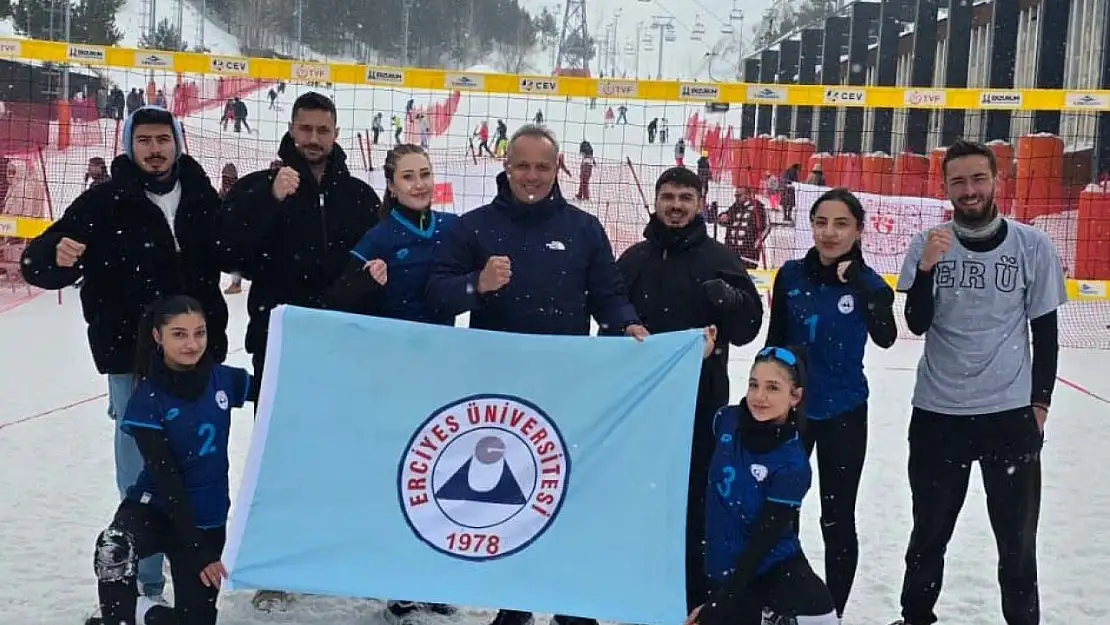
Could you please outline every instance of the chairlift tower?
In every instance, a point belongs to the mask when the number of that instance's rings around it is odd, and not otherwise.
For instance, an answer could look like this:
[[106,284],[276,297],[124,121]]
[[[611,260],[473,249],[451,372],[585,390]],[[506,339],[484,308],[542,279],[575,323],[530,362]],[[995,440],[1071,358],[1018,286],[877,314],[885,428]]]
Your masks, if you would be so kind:
[[587,69],[591,51],[586,9],[586,0],[566,0],[565,5],[564,16],[558,48],[558,54],[556,64],[556,70],[563,69],[575,69],[582,70]]
[[[658,42],[659,46],[659,50],[656,79],[662,80],[662,72],[665,43],[668,41],[667,36],[668,31],[674,28],[674,16],[667,16],[653,15],[651,28],[659,30]],[[675,40],[672,37],[671,41]]]

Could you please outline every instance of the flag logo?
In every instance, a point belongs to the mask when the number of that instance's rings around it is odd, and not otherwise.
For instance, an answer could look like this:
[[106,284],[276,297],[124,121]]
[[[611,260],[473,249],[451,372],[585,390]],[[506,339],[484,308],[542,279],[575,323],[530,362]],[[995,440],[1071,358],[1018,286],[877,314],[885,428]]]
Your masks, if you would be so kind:
[[565,497],[571,462],[562,436],[553,420],[532,402],[514,396],[485,394],[460,399],[433,412],[415,432],[404,452],[399,469],[398,490],[401,508],[410,527],[419,539],[437,551],[463,560],[480,561],[502,558],[521,551],[540,538],[557,517]]

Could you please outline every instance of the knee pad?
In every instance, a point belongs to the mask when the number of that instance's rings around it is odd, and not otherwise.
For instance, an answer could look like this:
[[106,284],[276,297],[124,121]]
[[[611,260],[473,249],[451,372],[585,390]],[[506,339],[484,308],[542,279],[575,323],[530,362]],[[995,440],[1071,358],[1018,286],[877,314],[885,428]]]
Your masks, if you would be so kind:
[[138,560],[136,552],[134,538],[129,533],[113,528],[107,528],[97,537],[94,559],[94,570],[98,581],[107,582],[120,582],[135,578]]

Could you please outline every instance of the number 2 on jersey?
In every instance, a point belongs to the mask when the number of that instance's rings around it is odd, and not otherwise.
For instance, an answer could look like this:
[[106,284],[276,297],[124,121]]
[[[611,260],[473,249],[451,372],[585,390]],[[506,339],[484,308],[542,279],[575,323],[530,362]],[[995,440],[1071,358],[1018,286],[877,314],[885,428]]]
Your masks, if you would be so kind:
[[216,429],[213,424],[205,422],[199,426],[197,434],[205,439],[197,455],[202,457],[215,451],[214,441],[216,433]]
[[816,333],[818,321],[818,315],[814,314],[809,316],[805,319],[804,323],[808,328],[808,343],[815,343],[816,339]]

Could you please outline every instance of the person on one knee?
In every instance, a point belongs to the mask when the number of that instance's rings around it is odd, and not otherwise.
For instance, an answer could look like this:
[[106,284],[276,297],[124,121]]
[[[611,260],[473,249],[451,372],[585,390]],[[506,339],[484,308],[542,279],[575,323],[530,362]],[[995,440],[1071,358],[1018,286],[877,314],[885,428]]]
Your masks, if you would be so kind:
[[1058,365],[1058,308],[1067,302],[1066,282],[1058,252],[1044,230],[1002,217],[994,201],[998,166],[993,152],[985,145],[960,140],[947,149],[942,162],[945,188],[953,209],[951,221],[915,236],[908,248],[897,287],[906,294],[905,317],[911,333],[926,337],[912,400],[908,469],[914,523],[906,553],[901,605],[903,625],[930,625],[938,620],[934,610],[942,585],[945,553],[967,494],[972,463],[978,461],[992,530],[996,539],[1003,618],[1008,625],[1037,625],[1040,621],[1036,547],[1041,491],[1040,451]]
[[[152,303],[140,324],[135,368],[138,384],[120,426],[134,439],[145,464],[137,482],[129,488],[110,525],[96,537],[94,568],[98,584],[100,615],[89,619],[87,625],[215,625],[217,618],[216,598],[227,573],[220,559],[226,537],[225,527],[230,506],[228,444],[232,410],[251,400],[251,376],[243,369],[217,364],[208,349],[206,318],[199,302],[187,296],[175,296]],[[139,560],[155,553],[165,553],[170,563],[174,589],[173,608],[139,595],[136,578]]]
[[806,404],[807,427],[802,435],[807,457],[816,451],[821,499],[821,528],[825,545],[825,578],[839,615],[843,616],[858,565],[859,547],[855,518],[856,503],[867,447],[869,390],[863,362],[868,336],[882,348],[892,347],[898,335],[893,312],[894,293],[881,276],[866,265],[860,246],[865,217],[862,203],[849,190],[837,188],[822,194],[809,210],[814,244],[803,259],[787,261],[775,276],[767,345],[805,345],[809,370]]
[[690,613],[685,625],[762,625],[767,610],[777,619],[791,619],[798,625],[839,625],[830,591],[813,571],[802,550],[796,527],[801,502],[811,486],[812,473],[798,432],[805,427],[801,409],[806,383],[806,367],[800,350],[768,346],[758,353],[750,372],[746,397],[737,405],[726,406],[717,412],[712,428],[716,446],[711,459],[706,507],[706,552],[705,569],[711,589],[708,599]]

